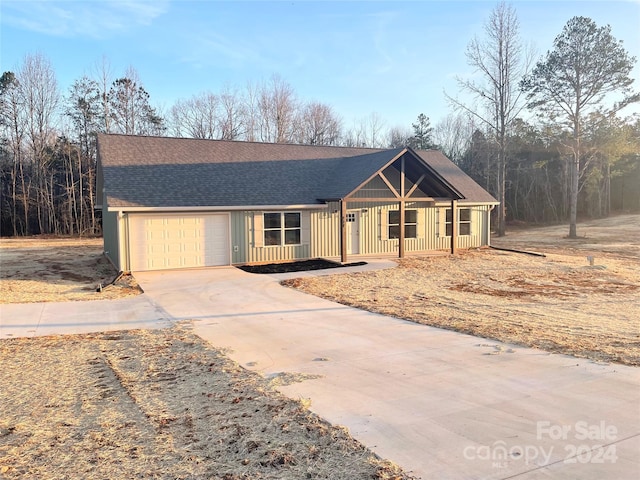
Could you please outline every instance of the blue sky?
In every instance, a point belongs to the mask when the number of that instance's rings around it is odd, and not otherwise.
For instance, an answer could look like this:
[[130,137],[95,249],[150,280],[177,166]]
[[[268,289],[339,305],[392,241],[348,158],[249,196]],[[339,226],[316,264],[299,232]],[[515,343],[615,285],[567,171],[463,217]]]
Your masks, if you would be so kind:
[[[176,100],[206,91],[219,92],[227,85],[243,90],[249,81],[258,82],[277,74],[289,83],[303,101],[315,100],[331,105],[344,121],[345,128],[375,111],[389,126],[408,126],[423,112],[435,123],[450,111],[442,91],[455,95],[458,90],[455,78],[474,74],[465,61],[465,47],[474,35],[482,36],[484,23],[497,1],[419,1],[399,2],[289,1],[267,2],[161,0],[145,1],[64,1],[2,0],[0,7],[0,69],[15,70],[26,54],[41,53],[51,61],[63,93],[83,74],[92,75],[104,56],[109,61],[114,78],[122,76],[129,65],[135,68],[153,103],[166,111]],[[520,1],[512,2],[520,19],[522,41],[533,44],[540,56],[547,51],[569,18],[577,15],[591,17],[598,25],[609,25],[631,54],[640,58],[640,1]],[[636,89],[640,88],[640,67],[635,67]]]

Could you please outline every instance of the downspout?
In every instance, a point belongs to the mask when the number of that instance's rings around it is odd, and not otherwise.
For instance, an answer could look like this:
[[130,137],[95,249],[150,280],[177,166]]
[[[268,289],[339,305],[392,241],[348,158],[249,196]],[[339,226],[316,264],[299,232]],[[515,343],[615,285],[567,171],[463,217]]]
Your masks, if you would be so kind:
[[494,209],[496,205],[491,205],[490,204],[489,209],[487,212],[487,233],[486,231],[487,237],[487,246],[491,246],[490,236],[491,232],[491,223],[490,219],[491,217],[491,213]]
[[118,229],[123,225],[124,234],[121,238],[120,232],[118,232],[118,242],[124,242],[124,244],[120,243],[118,246],[121,250],[119,261],[120,271],[129,272],[131,271],[130,266],[130,239],[129,216],[122,211],[119,211],[117,225]]

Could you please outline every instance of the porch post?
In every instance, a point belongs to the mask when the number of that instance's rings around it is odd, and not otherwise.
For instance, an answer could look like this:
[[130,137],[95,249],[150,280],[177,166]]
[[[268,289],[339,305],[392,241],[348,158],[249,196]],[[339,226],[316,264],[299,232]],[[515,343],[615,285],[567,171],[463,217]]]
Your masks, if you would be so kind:
[[457,201],[457,200],[452,199],[451,202],[452,224],[450,254],[456,254],[457,245],[458,229]]
[[399,258],[404,258],[405,254],[405,202],[402,198],[399,203],[399,225],[400,223],[399,230]]
[[400,189],[399,216],[399,258],[404,258],[405,248],[405,159],[404,154],[401,158],[400,185]]
[[345,199],[340,199],[340,242],[341,260],[342,264],[347,262],[347,247],[346,224],[346,203]]

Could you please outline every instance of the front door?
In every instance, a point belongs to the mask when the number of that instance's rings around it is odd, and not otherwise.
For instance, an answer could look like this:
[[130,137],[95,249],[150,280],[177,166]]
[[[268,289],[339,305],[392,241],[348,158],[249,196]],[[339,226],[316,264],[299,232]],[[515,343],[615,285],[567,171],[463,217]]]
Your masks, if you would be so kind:
[[359,235],[360,227],[360,212],[356,210],[352,211],[348,211],[346,215],[346,224],[347,250],[347,254],[359,254],[360,239]]

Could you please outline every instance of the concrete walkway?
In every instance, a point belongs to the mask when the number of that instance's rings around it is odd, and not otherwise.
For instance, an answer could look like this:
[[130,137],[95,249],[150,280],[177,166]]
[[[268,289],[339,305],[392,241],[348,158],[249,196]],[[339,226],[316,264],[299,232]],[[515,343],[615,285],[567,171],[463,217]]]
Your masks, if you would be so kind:
[[290,397],[311,399],[311,409],[333,423],[346,426],[354,436],[382,456],[393,461],[421,478],[454,479],[640,479],[640,369],[606,364],[509,345],[356,310],[279,286],[278,279],[301,274],[267,276],[250,274],[231,268],[197,271],[143,273],[135,275],[147,294],[174,319],[194,319],[195,332],[216,347],[230,348],[230,356],[246,368],[271,376],[293,373],[309,379],[279,388]]
[[139,296],[116,300],[77,302],[10,304],[0,304],[0,339],[10,338],[42,336],[57,334],[80,334],[129,329],[163,328],[172,325],[170,317],[159,306],[154,304],[149,296],[139,294]]
[[[311,409],[333,423],[346,426],[355,437],[378,453],[423,479],[640,479],[640,369],[591,361],[512,346],[360,311],[279,286],[279,279],[302,274],[265,276],[246,273],[234,268],[200,270],[139,273],[135,276],[147,293],[138,297],[114,301],[13,305],[0,305],[0,338],[166,326],[177,320],[194,320],[194,331],[217,347],[229,348],[231,357],[245,367],[271,377],[290,372],[309,379],[279,388],[293,398],[311,398]],[[371,262],[363,268],[385,268],[392,262]],[[335,274],[336,270],[325,272],[307,272],[303,275]]]

